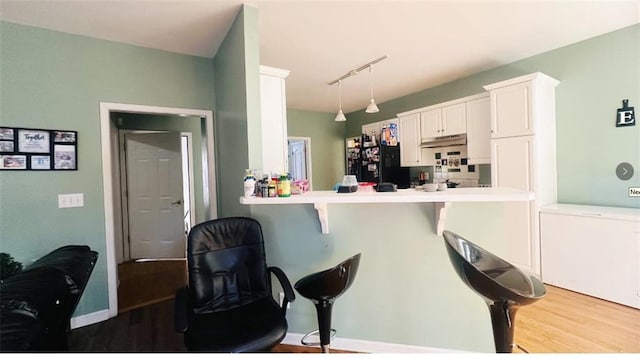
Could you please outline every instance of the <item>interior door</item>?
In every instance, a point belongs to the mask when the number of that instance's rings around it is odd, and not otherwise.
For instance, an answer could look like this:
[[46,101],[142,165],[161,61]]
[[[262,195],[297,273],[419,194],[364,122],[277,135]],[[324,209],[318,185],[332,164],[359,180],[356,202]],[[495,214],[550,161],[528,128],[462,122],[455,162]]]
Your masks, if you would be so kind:
[[307,179],[306,168],[306,160],[305,145],[304,141],[289,141],[289,166],[290,174],[293,180]]
[[183,205],[181,147],[181,140],[180,133],[168,132],[166,133],[145,133],[125,134],[126,152],[128,215],[128,230],[131,259],[185,258],[186,243],[183,219]]

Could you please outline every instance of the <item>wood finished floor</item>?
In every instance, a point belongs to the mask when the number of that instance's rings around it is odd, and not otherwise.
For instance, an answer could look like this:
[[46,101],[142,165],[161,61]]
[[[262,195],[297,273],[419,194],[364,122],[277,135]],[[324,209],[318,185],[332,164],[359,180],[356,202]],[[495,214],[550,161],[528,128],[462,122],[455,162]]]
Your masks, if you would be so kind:
[[186,260],[163,260],[161,261],[144,261],[140,262],[130,261],[118,265],[118,278],[119,282],[118,291],[118,309],[120,313],[154,303],[173,298],[176,290],[180,287],[184,287],[187,283]]
[[[532,353],[640,353],[640,310],[551,286],[547,286],[547,296],[533,305],[522,307],[517,313],[515,341]],[[173,328],[173,298],[164,299],[152,298],[145,304],[135,304],[139,307],[123,311],[116,317],[107,321],[73,330],[69,338],[70,350],[77,352],[181,352],[185,351],[181,335],[176,333]],[[153,279],[148,275],[138,275],[155,286],[166,277],[179,277],[180,273],[184,274],[184,265],[180,268],[173,268],[179,273],[154,270],[160,278]],[[279,353],[306,353],[319,352],[318,348],[281,345],[272,350]],[[132,283],[138,289],[131,291],[142,293],[141,284],[137,286]]]

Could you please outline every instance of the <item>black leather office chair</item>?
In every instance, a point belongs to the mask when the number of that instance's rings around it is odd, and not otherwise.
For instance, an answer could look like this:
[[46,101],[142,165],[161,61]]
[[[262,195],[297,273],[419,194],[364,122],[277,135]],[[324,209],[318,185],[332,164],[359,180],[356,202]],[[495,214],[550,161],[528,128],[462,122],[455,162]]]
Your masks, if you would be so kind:
[[[511,353],[514,346],[513,341],[516,313],[520,306],[527,305],[535,302],[544,296],[546,292],[544,285],[536,278],[526,274],[511,264],[452,232],[444,230],[443,234],[450,259],[453,266],[458,275],[471,289],[484,298],[489,308],[492,322],[495,347],[497,353]],[[522,347],[518,347],[526,352]]]
[[297,281],[294,288],[304,297],[310,299],[316,307],[319,330],[311,332],[302,338],[303,345],[313,345],[306,341],[310,336],[319,333],[321,349],[323,353],[328,353],[332,334],[335,334],[335,330],[331,328],[331,320],[332,308],[334,301],[346,291],[354,281],[359,265],[361,254],[358,253],[330,269],[308,275]]
[[[190,351],[228,352],[255,352],[268,351],[282,341],[286,334],[288,326],[285,316],[288,302],[294,301],[295,297],[291,284],[284,273],[278,267],[267,267],[261,226],[255,219],[241,217],[233,217],[213,220],[194,226],[190,232],[188,240],[187,256],[189,277],[189,285],[176,293],[175,310],[175,322],[177,331],[184,333],[184,343]],[[284,292],[284,300],[281,307],[272,297],[271,272],[278,278]]]

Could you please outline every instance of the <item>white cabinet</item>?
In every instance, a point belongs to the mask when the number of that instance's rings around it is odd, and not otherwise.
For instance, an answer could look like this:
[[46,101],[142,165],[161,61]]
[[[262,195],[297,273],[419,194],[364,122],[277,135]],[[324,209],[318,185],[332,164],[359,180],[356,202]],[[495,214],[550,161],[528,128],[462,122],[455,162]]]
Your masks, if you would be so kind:
[[469,164],[491,164],[491,148],[490,144],[491,136],[491,129],[490,120],[491,114],[490,109],[489,96],[466,102],[466,119],[467,141],[467,156]]
[[279,69],[265,66],[260,66],[261,138],[262,168],[265,173],[271,172],[282,173],[288,172],[287,120],[286,111],[286,102],[285,79],[288,75],[289,71]]
[[429,138],[453,135],[458,134],[463,134],[467,132],[466,123],[466,108],[465,103],[460,103],[452,105],[427,110],[421,113],[421,119],[420,124],[421,132],[421,139],[424,141]]
[[508,187],[527,190],[535,193],[535,199],[528,203],[512,203],[505,205],[504,212],[504,234],[508,244],[504,259],[524,270],[536,275],[541,275],[540,254],[539,214],[541,207],[556,202],[557,195],[556,182],[555,105],[555,88],[560,82],[540,72],[484,86],[490,93],[490,106],[493,133],[491,141],[491,159],[492,187]]
[[421,166],[420,145],[420,113],[415,113],[404,116],[400,116],[398,120],[400,148],[400,158],[401,166],[405,167],[412,166]]
[[543,282],[640,309],[640,209],[562,204],[556,204],[542,209],[540,215],[542,258],[542,276]]
[[491,91],[491,122],[492,138],[500,138],[524,135],[533,135],[534,131],[531,112],[532,108],[532,92],[532,83],[528,81],[496,89]]

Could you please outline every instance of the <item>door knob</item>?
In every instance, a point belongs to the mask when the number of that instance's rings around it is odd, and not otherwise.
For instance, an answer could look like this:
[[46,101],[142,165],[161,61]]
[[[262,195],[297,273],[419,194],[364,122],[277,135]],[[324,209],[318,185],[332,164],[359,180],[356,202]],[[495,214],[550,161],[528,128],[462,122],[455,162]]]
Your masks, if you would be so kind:
[[182,199],[181,201],[180,199],[176,201],[171,203],[171,205],[181,205],[182,203]]

